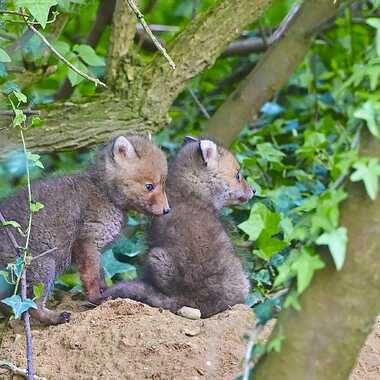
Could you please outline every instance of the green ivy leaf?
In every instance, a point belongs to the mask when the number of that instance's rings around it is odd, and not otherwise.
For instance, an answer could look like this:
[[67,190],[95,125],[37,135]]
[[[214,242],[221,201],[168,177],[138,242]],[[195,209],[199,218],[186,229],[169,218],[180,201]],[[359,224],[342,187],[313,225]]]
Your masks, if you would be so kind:
[[251,210],[250,215],[248,220],[238,225],[238,227],[249,235],[251,241],[255,241],[260,235],[264,230],[267,234],[271,236],[279,232],[279,224],[281,220],[281,215],[275,212],[271,212],[263,203],[255,203]]
[[380,138],[380,133],[377,125],[376,118],[376,111],[374,106],[372,102],[371,101],[367,101],[358,109],[354,112],[354,117],[365,120],[368,128],[372,135],[378,138]]
[[41,282],[33,286],[33,293],[35,298],[38,299],[42,297],[44,293],[44,289],[45,289],[44,283]]
[[108,250],[102,254],[101,259],[104,271],[106,276],[110,278],[111,278],[116,274],[127,272],[135,271],[136,270],[134,266],[130,264],[122,262],[116,259],[112,250]]
[[267,346],[267,352],[275,351],[275,352],[279,353],[281,350],[282,344],[285,339],[285,336],[283,335],[281,325],[276,335],[276,337],[271,339]]
[[284,249],[288,245],[285,241],[273,238],[265,231],[265,232],[261,234],[259,238],[257,240],[257,247],[260,248],[254,252],[260,257],[266,260],[270,259],[274,254],[279,252]]
[[14,113],[15,113],[12,124],[13,126],[14,127],[21,126],[25,123],[26,119],[26,117],[22,110],[18,109],[14,109]]
[[275,148],[273,144],[269,143],[260,143],[262,144],[257,144],[256,148],[259,155],[268,162],[270,162],[281,163],[282,159],[286,156],[283,152]]
[[[69,79],[73,87],[80,83],[84,80],[84,78],[71,69],[69,69],[68,76]],[[78,59],[77,59],[72,62],[74,66],[75,66],[82,72],[87,73],[88,71],[86,66]]]
[[252,209],[249,219],[244,222],[239,224],[238,227],[239,228],[243,231],[249,236],[249,240],[254,241],[257,239],[263,230],[265,226],[264,222],[262,218],[259,214],[254,214]]
[[378,178],[380,175],[380,166],[379,162],[377,158],[362,158],[360,161],[353,165],[356,170],[357,171],[353,172],[350,178],[353,182],[359,181],[363,180],[367,193],[371,200],[375,200],[377,196],[378,192]]
[[26,95],[25,95],[21,92],[17,91],[13,91],[13,93],[20,103],[27,103],[27,99]]
[[301,306],[299,302],[298,295],[296,291],[291,291],[286,298],[284,305],[285,308],[292,307],[296,310],[299,311],[301,310]]
[[376,29],[376,51],[378,56],[380,56],[380,18],[368,18],[366,21],[368,25],[369,25]]
[[92,47],[88,45],[78,45],[74,46],[73,51],[75,51],[85,63],[91,66],[105,66],[105,61],[103,57],[98,56]]
[[4,63],[11,62],[11,59],[7,53],[4,49],[0,48],[0,62]]
[[33,163],[34,165],[43,169],[44,167],[41,161],[40,160],[40,155],[31,153],[30,151],[27,151],[27,159]]
[[341,227],[331,232],[327,232],[323,234],[316,240],[316,244],[321,245],[328,245],[330,251],[335,263],[337,270],[340,270],[343,266],[345,259],[346,255],[347,243],[347,228]]
[[24,8],[28,9],[31,14],[43,28],[45,28],[50,10],[51,7],[57,4],[57,0],[15,0],[16,6],[20,8]]
[[23,301],[21,297],[19,295],[15,295],[4,299],[0,301],[9,306],[12,310],[16,319],[20,318],[24,312],[30,309],[30,308],[37,309],[37,306],[34,301],[30,299],[26,299]]
[[316,270],[322,269],[325,265],[319,256],[315,255],[311,250],[307,248],[303,248],[300,253],[297,259],[292,263],[291,268],[297,275],[297,290],[299,295],[307,288],[311,281]]
[[32,202],[31,205],[31,209],[32,213],[36,213],[45,207],[44,206],[42,203],[38,202]]

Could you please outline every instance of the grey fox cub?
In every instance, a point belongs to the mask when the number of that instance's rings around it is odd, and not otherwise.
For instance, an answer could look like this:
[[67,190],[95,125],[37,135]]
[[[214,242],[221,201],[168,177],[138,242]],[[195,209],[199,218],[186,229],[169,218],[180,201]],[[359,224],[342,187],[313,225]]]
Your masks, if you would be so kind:
[[169,169],[170,176],[167,183],[167,193],[172,206],[172,213],[161,218],[154,218],[150,235],[151,247],[140,279],[124,282],[106,290],[103,294],[104,298],[124,297],[147,303],[152,306],[164,308],[175,312],[184,306],[200,309],[203,318],[222,311],[238,303],[243,303],[249,291],[249,283],[218,214],[218,210],[225,206],[247,202],[253,196],[254,191],[241,175],[239,164],[229,151],[208,140],[199,140],[188,137]]
[[[69,321],[70,314],[65,312],[59,313],[48,310],[45,306],[45,302],[52,290],[55,279],[74,260],[78,265],[81,279],[88,299],[96,303],[100,297],[102,285],[99,251],[119,234],[123,224],[123,212],[129,209],[133,209],[149,214],[160,215],[167,214],[170,210],[164,188],[167,174],[167,161],[162,151],[145,138],[133,135],[128,137],[121,136],[112,140],[99,152],[95,161],[86,172],[74,175],[41,180],[32,184],[33,200],[42,203],[45,207],[33,216],[30,246],[30,255],[35,256],[47,250],[56,248],[56,250],[32,261],[27,271],[28,293],[31,298],[33,285],[42,282],[44,286],[44,295],[37,302],[38,309],[30,309],[31,316],[46,324],[58,324]],[[11,197],[0,201],[0,209],[7,220],[15,220],[26,229],[29,212],[27,190],[23,189]],[[8,238],[5,228],[14,228],[0,226],[0,269],[15,260],[15,251]],[[20,245],[22,239],[14,232]],[[8,296],[0,293],[0,300]]]

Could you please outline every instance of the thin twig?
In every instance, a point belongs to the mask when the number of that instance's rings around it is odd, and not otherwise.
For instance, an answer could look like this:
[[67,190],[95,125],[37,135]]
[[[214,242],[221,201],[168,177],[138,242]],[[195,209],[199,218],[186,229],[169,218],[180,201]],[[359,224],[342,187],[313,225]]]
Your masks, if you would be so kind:
[[210,115],[207,110],[203,105],[192,89],[188,88],[188,90],[191,96],[198,107],[203,115],[204,115],[206,119],[210,119]]
[[98,79],[90,76],[80,70],[72,64],[62,55],[53,47],[43,34],[36,29],[30,22],[27,18],[24,18],[25,21],[30,30],[34,32],[47,46],[57,57],[59,59],[68,66],[68,67],[79,75],[92,82],[97,86],[99,85],[106,88],[108,86],[107,85]]
[[[23,259],[24,265],[21,281],[21,293],[22,301],[26,301],[27,297],[26,264],[26,256],[28,252],[29,245],[31,233],[32,223],[32,217],[33,213],[31,207],[32,203],[31,181],[30,176],[29,165],[27,157],[27,150],[24,136],[22,128],[20,129],[20,133],[23,145],[24,152],[26,159],[26,166],[27,180],[28,190],[29,212],[29,221],[26,240],[24,250],[24,255]],[[32,337],[30,323],[30,315],[27,309],[23,314],[24,327],[26,338],[26,345],[27,367],[27,380],[34,380],[33,356],[32,341]]]
[[32,260],[33,261],[37,260],[46,255],[56,251],[59,248],[55,247],[54,248],[47,250],[38,255],[33,257]]
[[26,17],[29,18],[29,15],[25,13],[11,10],[0,10],[0,14],[8,14],[22,17]]
[[[25,377],[27,377],[27,371],[24,369],[20,368],[9,362],[5,361],[0,361],[0,368],[6,369],[10,371],[15,375]],[[46,378],[35,375],[33,376],[33,380],[47,380]]]
[[[8,238],[13,246],[17,252],[18,255],[20,252],[20,248],[21,248],[17,242],[13,234],[9,229],[10,228],[5,228]],[[0,209],[0,221],[3,226],[5,226],[6,222],[7,222]]]
[[145,20],[144,16],[137,7],[133,0],[127,0],[127,2],[132,10],[133,11],[140,22],[142,26],[151,39],[154,44],[160,52],[161,52],[168,62],[170,66],[174,71],[176,67],[176,66],[174,62],[167,52],[165,48],[161,45],[150,29],[149,26]]
[[262,331],[264,327],[264,325],[260,324],[261,325],[256,325],[256,326],[250,334],[244,360],[243,371],[243,375],[242,380],[248,380],[250,379],[249,375],[252,367],[251,360],[251,356],[252,350],[254,346],[256,343],[258,337]]
[[[23,110],[23,112],[26,116],[39,115],[41,114],[41,112],[37,110]],[[14,111],[12,111],[0,110],[0,116],[14,116]]]

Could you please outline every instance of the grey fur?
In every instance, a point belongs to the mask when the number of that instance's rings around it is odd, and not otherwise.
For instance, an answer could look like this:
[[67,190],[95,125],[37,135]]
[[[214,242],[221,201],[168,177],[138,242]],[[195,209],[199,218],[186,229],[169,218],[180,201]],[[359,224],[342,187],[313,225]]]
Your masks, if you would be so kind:
[[187,144],[183,146],[170,167],[167,185],[167,192],[173,213],[154,219],[150,233],[151,248],[145,263],[142,278],[121,283],[103,293],[105,298],[129,298],[146,303],[152,306],[165,308],[175,312],[183,306],[187,306],[200,309],[203,317],[207,317],[222,311],[238,303],[243,303],[248,294],[250,285],[218,213],[218,209],[227,205],[244,202],[252,198],[253,192],[243,178],[239,181],[234,178],[238,165],[231,153],[221,147],[217,147],[217,163],[203,162],[199,142],[187,140]]
[[[75,260],[78,264],[82,280],[89,299],[96,302],[103,285],[100,272],[100,250],[118,235],[123,225],[123,212],[130,208],[136,209],[147,213],[152,213],[152,201],[145,196],[144,180],[156,176],[166,178],[167,170],[166,158],[160,150],[144,138],[136,136],[127,136],[137,153],[137,158],[118,165],[115,161],[113,149],[115,139],[110,142],[98,153],[95,163],[86,171],[80,174],[47,179],[32,183],[33,200],[43,203],[44,208],[34,215],[29,248],[31,255],[35,256],[49,249],[57,248],[55,251],[32,261],[27,272],[28,294],[32,297],[32,286],[41,282],[45,285],[43,298],[37,301],[38,310],[31,310],[32,316],[47,324],[55,324],[66,322],[69,317],[68,313],[54,313],[46,309],[44,305],[47,298],[51,294],[55,279],[60,274]],[[29,214],[27,189],[22,189],[9,198],[0,201],[0,209],[7,220],[18,221],[26,230]],[[4,269],[7,264],[15,260],[16,253],[8,238],[5,229],[0,227],[0,269]],[[23,244],[23,240],[11,226],[5,228],[11,228],[19,244]],[[166,198],[163,187],[158,192],[162,199]],[[9,296],[9,292],[0,295],[0,299]]]

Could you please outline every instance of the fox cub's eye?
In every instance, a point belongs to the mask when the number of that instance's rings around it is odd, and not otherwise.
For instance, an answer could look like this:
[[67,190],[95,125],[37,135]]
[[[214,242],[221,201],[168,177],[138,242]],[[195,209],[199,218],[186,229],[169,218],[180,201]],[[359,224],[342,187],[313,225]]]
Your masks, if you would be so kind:
[[148,184],[145,184],[145,188],[150,192],[154,190],[155,189],[155,185],[150,183],[146,183]]
[[240,182],[242,178],[241,174],[240,169],[238,169],[235,175],[236,180],[239,182]]

